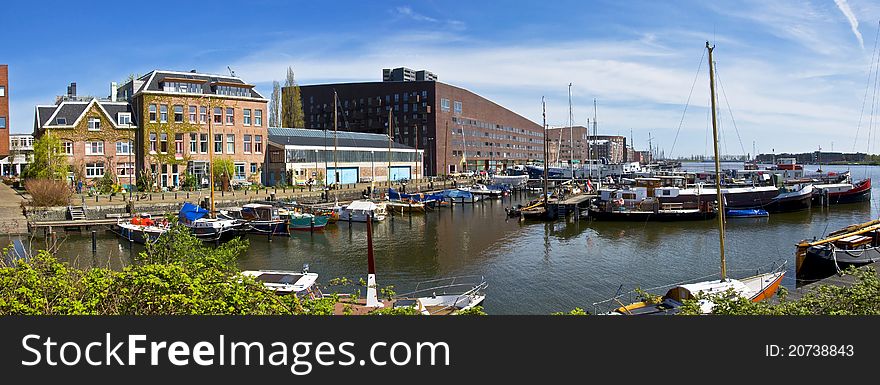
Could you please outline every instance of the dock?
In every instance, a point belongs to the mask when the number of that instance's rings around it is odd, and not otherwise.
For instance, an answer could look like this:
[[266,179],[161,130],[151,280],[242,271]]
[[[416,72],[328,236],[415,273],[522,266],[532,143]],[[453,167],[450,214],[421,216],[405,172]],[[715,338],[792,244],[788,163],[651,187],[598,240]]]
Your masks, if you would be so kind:
[[552,218],[563,218],[572,213],[578,213],[580,209],[584,209],[582,208],[598,196],[594,194],[579,194],[565,198],[560,201],[554,201],[548,202],[549,212]]

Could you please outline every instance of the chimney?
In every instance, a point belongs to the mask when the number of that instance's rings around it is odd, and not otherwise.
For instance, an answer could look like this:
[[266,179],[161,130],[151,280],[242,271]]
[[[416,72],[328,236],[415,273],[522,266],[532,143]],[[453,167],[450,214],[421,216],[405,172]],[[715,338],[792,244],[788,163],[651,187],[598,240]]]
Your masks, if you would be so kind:
[[117,100],[117,83],[115,82],[111,82],[110,89],[110,101],[112,102],[116,102]]
[[75,97],[76,95],[76,84],[75,82],[71,82],[67,90],[67,96],[70,97]]
[[192,69],[191,68],[190,73],[196,73],[198,72],[194,69]]

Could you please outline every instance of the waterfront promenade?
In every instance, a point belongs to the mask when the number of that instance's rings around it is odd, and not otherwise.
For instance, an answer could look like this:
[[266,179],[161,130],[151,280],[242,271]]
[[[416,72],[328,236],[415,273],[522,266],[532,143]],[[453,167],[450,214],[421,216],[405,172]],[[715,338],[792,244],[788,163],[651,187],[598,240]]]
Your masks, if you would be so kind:
[[27,233],[28,228],[27,223],[27,219],[23,214],[22,203],[26,200],[8,185],[0,183],[0,234],[22,234]]

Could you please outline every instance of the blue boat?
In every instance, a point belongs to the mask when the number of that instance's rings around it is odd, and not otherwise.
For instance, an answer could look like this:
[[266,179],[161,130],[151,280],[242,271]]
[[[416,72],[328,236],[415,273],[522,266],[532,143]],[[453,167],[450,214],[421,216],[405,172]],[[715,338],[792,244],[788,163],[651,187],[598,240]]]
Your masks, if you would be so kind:
[[726,211],[726,216],[729,218],[748,218],[769,217],[768,211],[761,209],[730,209]]

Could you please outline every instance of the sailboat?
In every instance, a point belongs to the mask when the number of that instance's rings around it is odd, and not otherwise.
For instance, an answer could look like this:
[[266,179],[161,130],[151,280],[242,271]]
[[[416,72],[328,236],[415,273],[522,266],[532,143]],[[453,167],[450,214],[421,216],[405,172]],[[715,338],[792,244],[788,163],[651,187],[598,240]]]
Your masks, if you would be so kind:
[[731,295],[756,302],[770,298],[777,292],[785,273],[784,263],[773,271],[740,279],[734,279],[727,277],[724,243],[725,239],[724,228],[724,223],[725,212],[720,183],[721,175],[716,112],[716,98],[714,80],[713,46],[707,40],[706,45],[708,52],[714,150],[715,160],[715,178],[717,202],[719,206],[718,215],[720,258],[720,279],[679,285],[669,289],[665,295],[656,300],[644,301],[622,306],[608,313],[614,315],[675,314],[679,312],[684,301],[698,298],[698,304],[702,313],[711,313],[715,306],[710,297],[720,295]]
[[414,291],[406,294],[398,295],[393,298],[382,300],[378,295],[373,247],[373,240],[372,221],[367,220],[367,246],[368,268],[366,298],[355,300],[343,300],[334,305],[334,314],[345,314],[362,315],[381,308],[413,308],[423,315],[451,315],[481,305],[485,299],[485,290],[488,284],[482,276],[470,276],[443,278],[419,283]]
[[548,181],[548,150],[546,115],[546,105],[542,96],[543,135],[544,146],[543,157],[542,196],[524,206],[520,205],[516,207],[508,208],[506,210],[508,216],[514,217],[519,216],[522,220],[529,219],[548,219],[547,209],[548,205],[548,189],[547,185]]

